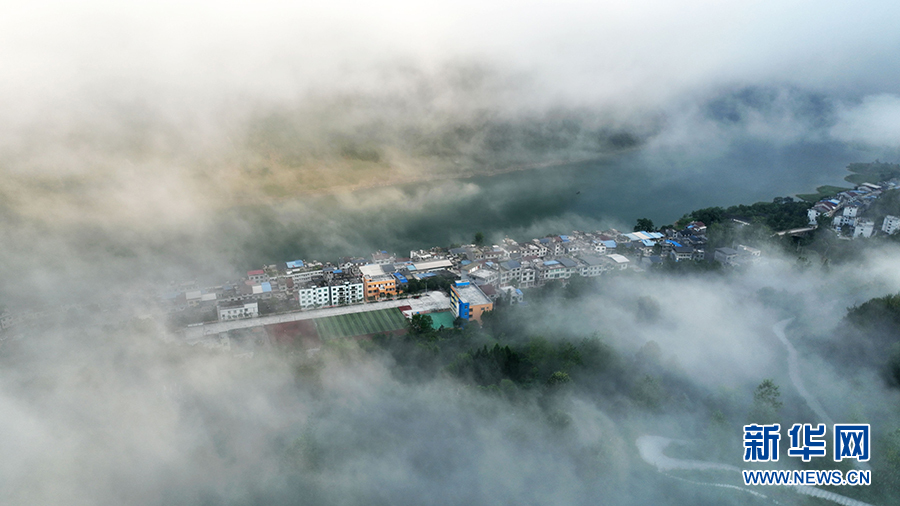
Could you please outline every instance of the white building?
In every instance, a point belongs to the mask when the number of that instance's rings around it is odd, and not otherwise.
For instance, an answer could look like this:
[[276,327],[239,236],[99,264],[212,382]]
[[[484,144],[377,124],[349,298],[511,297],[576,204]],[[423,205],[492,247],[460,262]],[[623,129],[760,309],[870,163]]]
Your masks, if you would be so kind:
[[250,281],[255,284],[258,284],[269,280],[269,277],[264,270],[260,269],[261,270],[252,270],[247,272],[247,276]]
[[521,276],[520,287],[527,288],[535,286],[537,276],[535,268],[529,267],[523,267],[521,271]]
[[835,230],[839,230],[846,225],[853,227],[856,225],[856,217],[849,217],[842,215],[836,215],[833,220],[833,227]]
[[299,304],[302,309],[329,306],[331,305],[331,287],[323,282],[315,284],[310,284],[302,286],[297,289],[297,295]]
[[295,285],[299,285],[311,282],[313,279],[323,275],[321,265],[315,266],[305,266],[286,270],[286,277],[290,277],[293,281]]
[[372,263],[379,265],[386,265],[393,264],[396,260],[395,256],[386,252],[388,251],[379,251],[372,254]]
[[469,277],[481,284],[497,285],[500,281],[500,274],[497,270],[485,268],[479,269],[469,274]]
[[502,285],[506,285],[514,281],[518,283],[521,279],[522,266],[518,261],[512,260],[499,263],[500,273],[500,282]]
[[735,261],[739,254],[737,250],[731,248],[725,247],[715,249],[714,257],[715,261],[725,264],[731,264]]
[[218,317],[218,321],[225,321],[259,317],[258,302],[237,302],[220,305],[217,309]]
[[599,257],[591,255],[582,255],[580,258],[584,265],[581,265],[579,274],[583,277],[595,277],[601,275],[608,267],[606,263]]
[[882,231],[887,234],[891,235],[897,232],[900,228],[900,217],[889,215],[887,215],[884,220],[882,227]]
[[546,281],[556,279],[564,279],[569,277],[566,267],[558,261],[554,260],[544,261],[539,267],[541,274],[540,276],[542,281]]
[[347,280],[342,283],[338,283],[330,285],[330,305],[336,305],[360,303],[364,301],[364,285],[361,280],[355,280],[351,281]]
[[754,257],[761,257],[761,250],[748,246],[742,244],[737,246],[737,250],[738,250],[740,254],[747,256]]
[[533,239],[529,249],[531,250],[528,254],[541,257],[548,255],[550,251],[548,246],[550,245],[550,240],[546,238],[542,239]]
[[507,298],[510,304],[518,304],[524,302],[524,295],[521,289],[516,288],[511,286],[500,286],[498,290]]
[[857,220],[857,223],[854,229],[853,236],[854,238],[859,237],[867,238],[871,237],[874,231],[874,222],[869,219],[861,218]]
[[629,266],[630,260],[626,257],[622,255],[618,254],[609,254],[604,257],[609,264],[615,269],[624,270]]
[[689,261],[693,259],[694,253],[694,248],[690,246],[673,246],[669,252],[670,258],[676,262],[683,261]]

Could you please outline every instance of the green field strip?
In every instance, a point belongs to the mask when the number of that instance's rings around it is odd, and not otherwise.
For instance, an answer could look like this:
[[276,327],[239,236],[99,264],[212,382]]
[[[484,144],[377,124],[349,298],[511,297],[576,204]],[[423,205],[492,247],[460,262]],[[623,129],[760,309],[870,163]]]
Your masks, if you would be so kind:
[[407,322],[405,317],[403,315],[399,310],[396,310],[391,312],[386,315],[392,326],[392,330],[394,330],[405,327]]
[[353,327],[354,335],[361,335],[366,334],[366,324],[364,318],[365,313],[358,313],[353,315],[354,317],[350,321]]
[[369,313],[363,313],[359,314],[359,323],[361,330],[364,334],[372,333],[372,329],[377,328],[377,324],[376,326],[377,319],[374,312]]
[[406,326],[406,319],[398,309],[384,309],[370,312],[353,313],[316,319],[315,324],[320,337],[324,339],[332,339],[374,334],[401,329]]
[[367,333],[376,333],[381,331],[381,327],[378,323],[378,315],[374,313],[363,314],[364,319],[366,328],[371,332]]
[[321,319],[323,320],[318,320],[321,326],[321,330],[320,335],[324,338],[330,339],[335,337],[336,332],[332,322],[327,319]]
[[353,335],[354,331],[352,327],[351,320],[345,316],[350,316],[348,315],[343,315],[336,318],[336,322],[340,329],[341,333],[340,337],[347,337]]
[[386,312],[380,312],[376,315],[372,315],[373,320],[375,320],[375,324],[371,326],[375,333],[376,332],[383,332],[391,329],[390,321],[388,316],[387,316]]

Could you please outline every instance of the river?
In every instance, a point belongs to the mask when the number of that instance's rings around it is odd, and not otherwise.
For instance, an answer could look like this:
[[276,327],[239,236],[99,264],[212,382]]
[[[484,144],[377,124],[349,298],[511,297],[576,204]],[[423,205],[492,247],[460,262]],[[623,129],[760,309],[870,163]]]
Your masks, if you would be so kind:
[[[247,208],[230,213],[221,225],[222,234],[243,239],[234,249],[239,257],[233,260],[251,265],[292,258],[332,259],[344,255],[365,255],[379,248],[405,255],[410,249],[469,242],[478,230],[495,242],[505,235],[518,239],[579,229],[594,229],[612,226],[630,229],[637,218],[646,217],[658,224],[670,223],[696,208],[768,201],[775,197],[814,191],[821,184],[843,185],[848,163],[874,160],[878,155],[835,143],[798,143],[782,146],[771,143],[747,142],[705,154],[638,150],[609,159],[510,172],[497,175],[412,183],[335,195],[305,197],[264,208]],[[241,223],[239,231],[232,223]]]

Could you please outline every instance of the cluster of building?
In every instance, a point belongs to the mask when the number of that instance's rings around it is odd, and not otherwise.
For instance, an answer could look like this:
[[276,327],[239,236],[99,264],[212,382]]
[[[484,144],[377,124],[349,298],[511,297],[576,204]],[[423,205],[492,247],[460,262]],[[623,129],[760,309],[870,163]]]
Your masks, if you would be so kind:
[[[524,301],[522,289],[540,286],[552,281],[581,277],[596,277],[608,272],[642,268],[668,259],[676,262],[706,260],[706,224],[694,221],[681,230],[622,232],[613,229],[595,232],[580,232],[536,238],[522,243],[506,238],[500,244],[483,246],[472,244],[447,249],[439,248],[411,251],[409,257],[400,257],[385,251],[376,251],[370,258],[346,257],[333,264],[295,260],[248,271],[245,280],[208,289],[193,287],[168,295],[177,307],[215,306],[219,321],[259,317],[259,303],[266,299],[282,300],[301,310],[355,304],[395,297],[407,291],[411,280],[427,289],[429,281],[444,278],[444,286],[451,281],[462,280],[451,287],[451,309],[456,317],[479,320],[483,312],[499,299],[514,304]],[[737,263],[736,256],[726,253],[723,262]]]
[[[683,228],[625,233],[614,229],[594,232],[574,231],[567,235],[554,235],[518,242],[508,238],[495,245],[464,245],[458,247],[411,251],[408,258],[378,250],[368,258],[346,257],[333,264],[295,260],[248,271],[246,277],[238,282],[209,289],[188,288],[171,295],[176,307],[215,306],[219,321],[252,318],[260,315],[259,302],[270,298],[283,301],[291,308],[303,310],[362,303],[396,297],[405,292],[414,280],[418,289],[427,288],[430,280],[442,280],[441,287],[460,279],[451,288],[451,309],[455,317],[478,320],[499,298],[511,304],[523,302],[523,289],[541,286],[549,282],[577,277],[597,277],[609,272],[650,267],[661,262],[714,261],[733,266],[756,262],[762,257],[760,250],[742,245],[708,251],[707,225],[696,220]],[[875,223],[860,216],[885,190],[898,187],[893,181],[880,184],[867,183],[817,203],[807,212],[813,225],[823,215],[833,218],[835,227],[852,226],[855,236],[870,237]],[[900,217],[886,216],[881,229],[890,234],[900,229]]]
[[[877,184],[865,183],[858,186],[854,189],[841,192],[831,198],[820,200],[808,210],[809,225],[816,225],[821,216],[832,218],[832,227],[839,232],[849,228],[851,238],[868,238],[875,234],[876,222],[872,217],[863,217],[864,212],[881,196],[884,191],[898,188],[897,182],[892,180]],[[881,226],[882,232],[890,235],[900,230],[900,217],[888,215],[883,218]]]

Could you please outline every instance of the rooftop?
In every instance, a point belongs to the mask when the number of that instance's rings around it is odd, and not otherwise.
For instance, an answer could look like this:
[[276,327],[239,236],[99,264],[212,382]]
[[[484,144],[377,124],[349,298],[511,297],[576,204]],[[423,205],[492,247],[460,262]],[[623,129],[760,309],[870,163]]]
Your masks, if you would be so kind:
[[461,286],[458,284],[452,288],[459,296],[461,301],[467,303],[474,305],[479,305],[490,304],[491,300],[476,286],[472,284],[469,284]]
[[558,262],[564,266],[564,267],[569,268],[576,267],[578,263],[571,259],[567,258],[560,258]]

